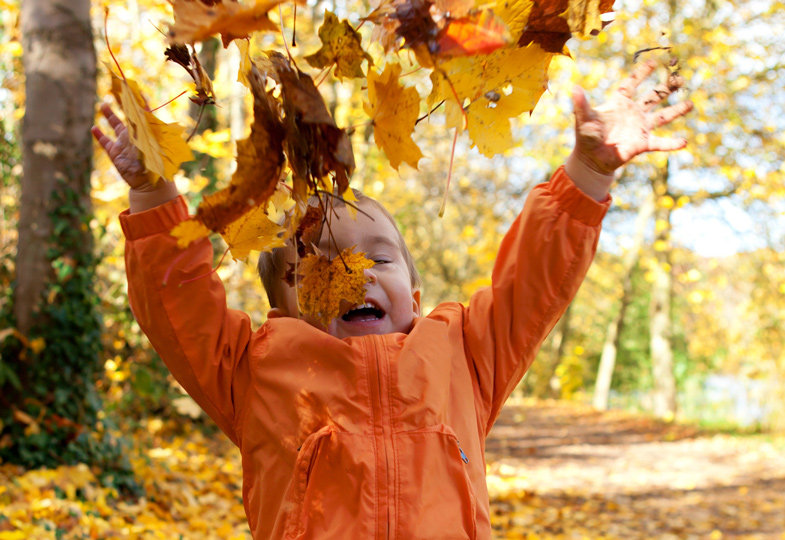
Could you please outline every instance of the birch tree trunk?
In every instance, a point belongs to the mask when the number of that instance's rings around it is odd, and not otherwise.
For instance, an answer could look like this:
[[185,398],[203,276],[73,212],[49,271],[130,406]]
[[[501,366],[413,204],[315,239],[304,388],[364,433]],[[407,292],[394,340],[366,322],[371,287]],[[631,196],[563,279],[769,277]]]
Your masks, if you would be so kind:
[[658,198],[655,207],[655,236],[654,241],[655,263],[653,269],[654,278],[652,283],[650,311],[650,349],[654,382],[653,409],[654,414],[662,418],[672,418],[676,412],[676,385],[673,368],[671,301],[672,295],[672,266],[671,217],[673,206],[662,201],[672,200],[668,192],[669,168],[667,160],[661,172],[653,178],[653,191]]
[[604,410],[608,408],[609,395],[620,338],[624,323],[627,308],[631,300],[632,290],[632,272],[638,262],[645,238],[645,232],[646,226],[650,221],[654,211],[654,198],[652,194],[643,204],[640,208],[636,220],[633,244],[623,259],[623,272],[622,295],[618,313],[609,324],[600,360],[593,398],[593,406],[598,409]]

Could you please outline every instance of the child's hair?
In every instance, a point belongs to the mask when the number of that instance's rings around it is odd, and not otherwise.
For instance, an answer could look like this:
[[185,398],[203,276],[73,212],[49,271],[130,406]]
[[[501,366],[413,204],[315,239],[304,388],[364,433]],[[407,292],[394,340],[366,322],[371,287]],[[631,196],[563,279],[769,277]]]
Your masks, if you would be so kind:
[[[291,243],[286,246],[275,248],[271,251],[261,253],[258,260],[257,270],[266,293],[271,308],[281,307],[283,303],[279,293],[285,271],[285,253],[287,248],[291,248]],[[420,289],[422,283],[413,258],[393,217],[381,203],[353,188],[353,192],[358,203],[366,202],[374,206],[390,221],[396,232],[399,247],[410,274],[412,290]],[[339,206],[346,205],[344,201],[337,199],[333,199],[332,204]]]

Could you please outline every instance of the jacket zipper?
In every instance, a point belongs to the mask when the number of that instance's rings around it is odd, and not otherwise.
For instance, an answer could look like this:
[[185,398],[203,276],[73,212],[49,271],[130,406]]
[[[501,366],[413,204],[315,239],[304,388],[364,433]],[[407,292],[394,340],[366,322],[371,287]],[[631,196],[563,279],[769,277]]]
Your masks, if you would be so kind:
[[392,469],[390,461],[390,456],[392,441],[392,437],[388,432],[392,427],[388,425],[390,421],[385,414],[385,407],[383,395],[385,385],[383,380],[382,369],[383,369],[379,352],[380,346],[378,336],[372,335],[373,353],[375,364],[377,389],[378,395],[379,417],[381,424],[384,455],[386,486],[387,499],[386,502],[386,528],[385,539],[391,538],[390,528],[391,522],[391,489],[393,484],[390,480],[390,474]]

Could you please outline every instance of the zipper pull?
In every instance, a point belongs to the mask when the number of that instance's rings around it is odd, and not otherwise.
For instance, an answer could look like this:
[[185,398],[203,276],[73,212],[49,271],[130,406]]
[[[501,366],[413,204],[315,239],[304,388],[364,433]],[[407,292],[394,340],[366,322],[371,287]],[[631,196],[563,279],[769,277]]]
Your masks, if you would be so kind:
[[469,463],[469,459],[468,458],[462,449],[458,440],[456,438],[456,443],[458,447],[460,454],[461,459],[464,463],[468,464]]

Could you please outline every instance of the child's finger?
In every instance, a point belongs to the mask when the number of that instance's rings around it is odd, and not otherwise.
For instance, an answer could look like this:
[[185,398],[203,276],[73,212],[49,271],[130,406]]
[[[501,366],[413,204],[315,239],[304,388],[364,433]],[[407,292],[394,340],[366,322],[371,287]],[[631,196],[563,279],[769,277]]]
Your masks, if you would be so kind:
[[644,80],[653,72],[656,67],[656,63],[654,61],[648,60],[639,65],[628,78],[624,80],[618,88],[618,92],[622,95],[628,98],[632,98],[636,89],[640,84]]
[[96,140],[104,149],[108,153],[109,153],[112,142],[101,130],[98,126],[94,126],[90,129],[92,134]]
[[573,89],[572,95],[573,107],[574,113],[576,117],[576,125],[580,125],[596,118],[597,114],[596,113],[589,104],[584,92],[580,86],[576,85]]
[[126,126],[114,112],[110,105],[103,103],[101,106],[101,111],[104,116],[107,120],[115,132],[115,134],[119,136],[121,132],[126,130]]
[[662,109],[651,115],[651,127],[656,128],[662,126],[687,113],[693,108],[693,103],[690,101],[685,101]]
[[649,139],[648,151],[673,151],[682,149],[687,146],[687,140],[683,138],[670,138],[650,136]]

